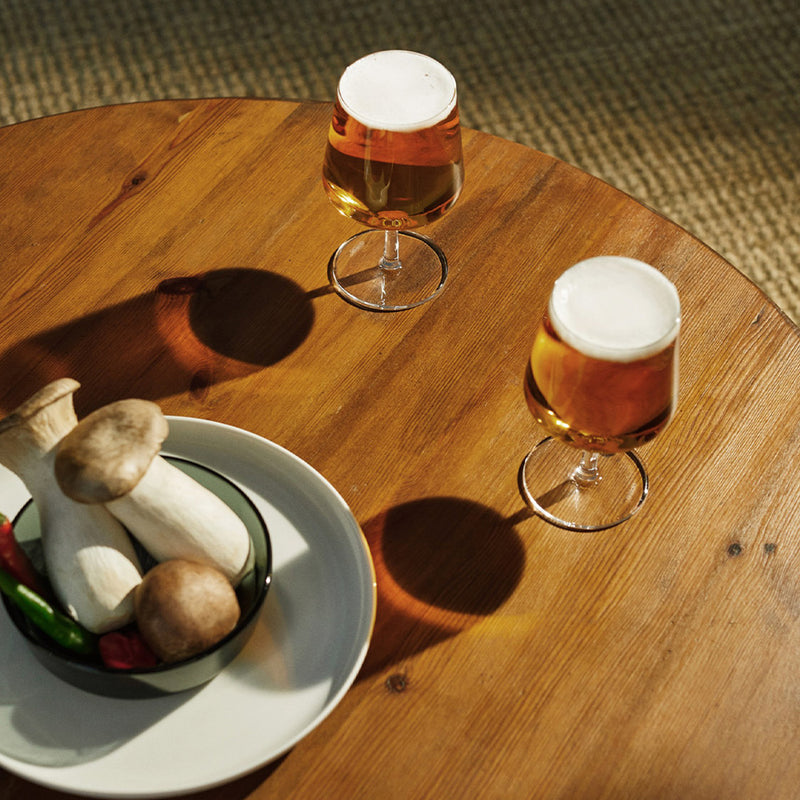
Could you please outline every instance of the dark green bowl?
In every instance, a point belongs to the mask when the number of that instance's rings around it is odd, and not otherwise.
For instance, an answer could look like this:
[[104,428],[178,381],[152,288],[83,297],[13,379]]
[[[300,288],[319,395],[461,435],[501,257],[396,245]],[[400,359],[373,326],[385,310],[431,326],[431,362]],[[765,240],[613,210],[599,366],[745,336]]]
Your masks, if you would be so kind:
[[[189,659],[173,664],[165,664],[150,668],[123,670],[106,667],[97,659],[84,658],[60,646],[37,627],[3,594],[3,602],[7,612],[40,663],[49,671],[67,683],[94,694],[120,698],[151,698],[188,690],[205,684],[217,675],[242,649],[252,634],[271,582],[272,562],[271,544],[267,528],[261,515],[250,499],[232,482],[209,468],[185,459],[166,457],[169,461],[212,491],[232,508],[246,525],[251,538],[250,568],[236,589],[241,613],[237,627],[216,645]],[[38,512],[33,502],[29,501],[13,521],[17,537],[45,578],[40,551],[40,526]],[[153,563],[149,555],[137,546],[144,569]]]

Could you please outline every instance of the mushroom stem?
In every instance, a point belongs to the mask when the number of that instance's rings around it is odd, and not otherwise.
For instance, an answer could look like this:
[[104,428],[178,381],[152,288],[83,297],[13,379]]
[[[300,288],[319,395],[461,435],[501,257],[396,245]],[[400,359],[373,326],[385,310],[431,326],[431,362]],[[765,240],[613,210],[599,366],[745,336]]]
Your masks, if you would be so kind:
[[235,587],[246,571],[250,549],[250,538],[246,527],[239,517],[217,496],[160,456],[155,456],[139,481],[127,494],[106,503],[106,507],[140,542],[157,561],[179,558],[212,566],[224,574]]
[[91,507],[76,503],[61,492],[54,478],[54,459],[57,443],[78,424],[71,397],[80,384],[65,377],[46,385],[0,422],[0,462],[20,478],[30,494],[39,513],[43,554],[48,577],[53,590],[69,615],[89,630],[100,633],[122,626],[134,619],[133,592],[141,580],[141,569],[131,541],[121,524],[103,506]]

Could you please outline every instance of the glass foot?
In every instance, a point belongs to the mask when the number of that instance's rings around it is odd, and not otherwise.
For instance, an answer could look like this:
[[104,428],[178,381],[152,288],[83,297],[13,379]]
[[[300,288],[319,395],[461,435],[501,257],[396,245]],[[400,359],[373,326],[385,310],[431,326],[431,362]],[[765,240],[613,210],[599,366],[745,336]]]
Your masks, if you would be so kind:
[[598,476],[596,480],[587,480],[586,472],[581,469],[581,451],[551,437],[538,443],[522,462],[519,478],[521,492],[533,511],[548,522],[565,529],[583,531],[597,531],[612,527],[626,521],[640,508],[648,493],[649,481],[643,464],[635,453],[627,452],[609,456],[600,454],[597,464]]
[[328,267],[329,281],[339,295],[352,304],[369,310],[396,311],[414,308],[436,297],[444,287],[448,269],[447,260],[440,248],[425,237],[410,231],[399,231],[399,261],[382,267],[386,232],[378,229],[370,229],[359,233],[344,242],[331,257]]

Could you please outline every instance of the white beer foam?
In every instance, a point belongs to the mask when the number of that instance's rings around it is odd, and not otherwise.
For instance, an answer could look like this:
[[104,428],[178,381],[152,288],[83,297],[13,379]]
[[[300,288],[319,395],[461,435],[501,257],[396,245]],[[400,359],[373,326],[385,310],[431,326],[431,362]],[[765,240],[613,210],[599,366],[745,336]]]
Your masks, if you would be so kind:
[[338,88],[338,97],[346,112],[367,127],[398,132],[406,132],[431,127],[447,117],[456,104],[456,82],[451,73],[442,65],[430,57],[416,52],[399,50],[388,50],[367,55],[350,65],[341,76]]
[[556,280],[549,302],[549,315],[556,333],[568,344],[590,357],[619,362],[628,362],[652,355],[660,351],[676,338],[680,325],[680,302],[676,288],[662,273],[644,262],[621,256],[599,256],[582,261],[567,270]]

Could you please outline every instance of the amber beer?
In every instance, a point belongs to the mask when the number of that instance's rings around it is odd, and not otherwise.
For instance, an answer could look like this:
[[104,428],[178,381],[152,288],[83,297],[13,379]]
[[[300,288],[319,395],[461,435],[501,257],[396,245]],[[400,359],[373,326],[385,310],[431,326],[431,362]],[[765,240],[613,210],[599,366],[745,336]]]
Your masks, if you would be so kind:
[[525,380],[525,395],[531,412],[549,434],[582,448],[610,453],[633,449],[655,437],[670,421],[677,399],[678,343],[680,305],[676,289],[664,275],[645,263],[629,258],[603,256],[585,260],[566,271],[555,283],[546,313],[535,336]]
[[340,79],[323,165],[323,183],[330,199],[341,213],[371,227],[401,230],[418,227],[436,220],[452,206],[460,193],[463,181],[463,164],[455,79],[443,66],[428,56],[406,51],[384,51],[366,56],[347,68]]

